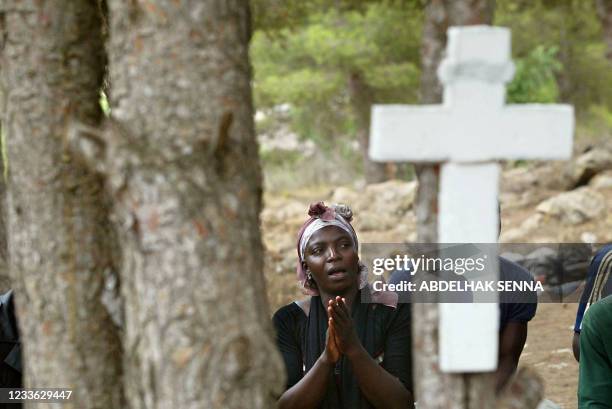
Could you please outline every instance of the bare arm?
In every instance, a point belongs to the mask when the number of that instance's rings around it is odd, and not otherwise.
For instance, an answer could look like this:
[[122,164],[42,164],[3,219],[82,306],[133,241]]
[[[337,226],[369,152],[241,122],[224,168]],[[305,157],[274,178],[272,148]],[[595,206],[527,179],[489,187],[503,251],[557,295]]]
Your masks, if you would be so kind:
[[299,382],[283,393],[278,402],[279,409],[301,409],[314,408],[318,407],[325,395],[329,379],[332,374],[334,363],[329,360],[324,352],[319,358],[314,365],[304,376]]
[[303,376],[301,380],[286,391],[281,396],[278,402],[279,409],[308,409],[318,407],[323,399],[327,391],[327,386],[335,364],[340,357],[340,353],[335,342],[334,328],[330,325],[327,336],[326,348],[310,370]]
[[390,374],[377,363],[360,344],[359,347],[347,355],[351,363],[362,393],[376,408],[399,408],[397,409],[413,408],[414,402],[411,394],[398,379]]
[[506,384],[516,370],[527,336],[527,322],[509,322],[503,329],[500,335],[499,358],[498,368],[496,372],[496,391],[499,392]]
[[579,363],[580,359],[580,333],[578,332],[574,332],[572,342],[572,348],[573,354],[575,358]]

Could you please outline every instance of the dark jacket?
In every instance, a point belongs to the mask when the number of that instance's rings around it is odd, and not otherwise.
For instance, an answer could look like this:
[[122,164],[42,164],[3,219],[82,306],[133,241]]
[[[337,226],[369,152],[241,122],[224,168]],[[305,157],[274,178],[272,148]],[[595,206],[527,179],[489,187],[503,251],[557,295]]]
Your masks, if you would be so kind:
[[0,295],[0,386],[5,388],[9,387],[16,388],[22,387],[22,370],[21,347],[17,323],[14,310],[13,295],[13,291],[11,290],[6,293]]

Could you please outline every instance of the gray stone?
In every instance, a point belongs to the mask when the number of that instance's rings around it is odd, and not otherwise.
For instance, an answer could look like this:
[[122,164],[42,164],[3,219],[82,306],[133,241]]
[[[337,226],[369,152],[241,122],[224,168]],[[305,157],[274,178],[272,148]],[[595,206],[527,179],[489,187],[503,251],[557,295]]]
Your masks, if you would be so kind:
[[596,175],[606,170],[612,169],[612,152],[605,148],[601,148],[594,148],[581,155],[573,162],[572,173],[572,179],[575,186],[581,186],[586,184]]
[[360,192],[346,187],[338,187],[333,192],[330,203],[344,203],[350,205],[355,215],[355,228],[363,231],[387,230],[396,226],[401,219],[412,207],[416,192],[416,182],[407,182],[392,180],[383,183],[367,185]]
[[544,400],[538,405],[537,409],[562,409],[562,407],[549,400]]
[[612,170],[608,170],[595,176],[590,182],[589,184],[592,188],[600,190],[601,189],[612,189]]
[[537,206],[537,211],[543,214],[555,217],[564,223],[573,224],[579,224],[597,217],[601,215],[605,209],[605,198],[599,193],[589,187],[582,187],[571,191],[561,193],[541,203]]

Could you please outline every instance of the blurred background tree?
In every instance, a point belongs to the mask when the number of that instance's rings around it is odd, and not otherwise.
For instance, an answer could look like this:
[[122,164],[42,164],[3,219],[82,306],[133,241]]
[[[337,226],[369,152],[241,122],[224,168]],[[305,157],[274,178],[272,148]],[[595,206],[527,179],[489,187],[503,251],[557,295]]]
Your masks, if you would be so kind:
[[[321,2],[313,1],[310,8],[307,1],[299,7],[300,14],[288,19],[285,25],[259,30],[252,41],[251,55],[255,69],[255,101],[259,110],[268,111],[282,104],[288,104],[290,126],[300,137],[313,139],[324,151],[340,150],[343,156],[354,163],[353,170],[363,171],[368,182],[380,182],[387,178],[383,165],[370,162],[367,158],[367,149],[370,107],[375,102],[416,102],[419,79],[418,61],[420,28],[422,19],[420,7],[416,2],[391,2],[339,1],[325,5]],[[288,9],[286,13],[291,16],[298,9]]]
[[[262,153],[269,189],[284,183],[275,176],[274,169],[281,168],[286,182],[295,183],[295,177],[289,177],[288,170],[302,175],[300,184],[308,185],[323,182],[346,183],[362,177],[368,182],[379,182],[392,175],[381,166],[369,163],[366,156],[370,108],[373,103],[418,103],[421,71],[420,51],[425,2],[414,0],[395,1],[389,0],[308,0],[300,2],[285,2],[278,0],[254,0],[256,30],[251,47],[251,57],[255,72],[254,85],[258,133],[263,136]],[[543,102],[567,102],[577,106],[579,138],[594,138],[609,134],[612,127],[612,88],[601,84],[612,83],[612,61],[606,58],[609,30],[610,20],[610,0],[502,0],[496,2],[494,24],[511,28],[516,74],[508,89],[508,101],[514,103]],[[305,154],[266,149],[266,140],[288,134],[311,147]],[[404,172],[399,177],[409,178],[412,174]]]
[[[577,141],[609,137],[612,132],[612,88],[606,85],[612,82],[612,60],[606,58],[607,50],[605,30],[601,27],[603,20],[598,13],[598,2],[611,4],[609,0],[584,1],[580,0],[537,0],[533,1],[519,0],[498,1],[495,24],[512,28],[513,55],[517,64],[517,73],[509,89],[509,100],[515,102],[566,102],[574,105],[577,112]],[[607,7],[608,16],[612,7]]]
[[596,4],[598,15],[600,19],[602,26],[604,38],[607,48],[607,58],[612,61],[612,0],[596,0]]

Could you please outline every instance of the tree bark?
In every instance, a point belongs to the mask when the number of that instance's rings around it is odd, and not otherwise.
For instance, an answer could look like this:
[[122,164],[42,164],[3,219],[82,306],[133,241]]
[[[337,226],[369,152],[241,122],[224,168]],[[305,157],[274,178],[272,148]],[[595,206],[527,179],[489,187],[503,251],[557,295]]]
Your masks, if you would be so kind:
[[[493,383],[491,374],[475,374],[467,375],[442,373],[439,368],[438,305],[434,303],[415,303],[412,310],[413,328],[413,347],[414,373],[418,374],[415,384],[415,394],[419,404],[419,409],[477,409],[494,407]],[[457,25],[492,24],[494,5],[493,0],[429,0],[426,5],[421,51],[421,62],[422,66],[420,98],[423,104],[440,103],[442,96],[442,87],[437,78],[437,68],[441,62],[446,45],[447,28]],[[415,210],[417,219],[417,242],[422,243],[434,243],[438,241],[437,221],[438,201],[439,165],[415,165],[419,183]]]
[[602,29],[604,38],[607,48],[606,56],[608,60],[612,61],[612,0],[596,0],[597,12],[602,25]]
[[374,100],[373,92],[365,81],[361,72],[357,71],[352,71],[349,76],[349,93],[350,101],[356,122],[358,139],[362,155],[365,180],[368,184],[385,182],[387,179],[386,164],[372,161],[369,156],[369,141],[371,118],[371,111]]
[[5,214],[6,192],[4,182],[0,199],[0,211],[2,215],[0,223],[0,290],[1,295],[11,289],[11,283],[8,264],[8,255],[5,219]]
[[131,2],[108,0],[111,39],[109,45],[112,120],[101,138],[89,136],[106,156],[105,162],[93,164],[108,175],[122,251],[122,290],[125,306],[126,395],[132,408],[271,408],[284,385],[282,361],[273,343],[262,270],[262,247],[259,224],[262,182],[254,130],[248,45],[251,33],[248,2],[243,0],[208,0]]
[[442,94],[442,88],[437,77],[437,68],[442,59],[445,50],[447,29],[451,26],[487,24],[492,24],[495,5],[495,0],[429,0],[426,5],[421,50],[421,62],[422,66],[421,83],[421,103],[425,104],[440,103]]
[[[8,250],[6,230],[6,181],[4,176],[5,162],[4,157],[0,151],[0,172],[3,172],[0,176],[0,294],[7,292],[11,287],[10,277],[8,265]],[[2,112],[4,112],[4,98],[0,96],[0,121],[2,121]],[[2,122],[0,122],[0,132],[2,132]],[[4,150],[4,141],[1,146]],[[0,94],[4,93],[0,90]]]
[[[118,332],[101,300],[105,285],[105,276],[116,270],[113,252],[114,240],[108,217],[108,201],[103,193],[103,181],[73,158],[67,149],[67,125],[74,119],[94,126],[101,118],[98,100],[105,60],[100,27],[100,18],[96,1],[51,0],[47,1],[23,0],[2,3],[2,85],[7,105],[2,118],[6,128],[10,165],[7,210],[8,249],[11,276],[24,351],[25,387],[64,387],[72,389],[74,395],[62,408],[123,408],[121,384],[121,347]],[[49,404],[29,403],[28,407],[49,407]]]
[[[5,108],[5,92],[0,84],[0,170],[2,174],[0,178],[0,293],[4,293],[11,288],[10,281],[10,277],[8,265],[8,249],[6,233],[6,189],[5,166],[4,152],[6,151],[6,142],[4,138],[5,130],[5,120],[4,116]],[[0,33],[4,33],[5,30],[3,21],[0,18]],[[4,42],[3,34],[0,38],[0,51],[2,50]],[[0,79],[1,75],[2,65],[0,65]],[[0,6],[0,13],[2,11]],[[1,54],[0,61],[1,63]]]
[[558,57],[564,69],[560,70],[556,73],[556,77],[559,90],[559,96],[561,101],[570,103],[576,99],[576,95],[580,94],[580,89],[581,85],[575,83],[572,71],[577,56],[575,50],[574,38],[581,28],[573,16],[575,12],[573,2],[560,2],[559,8],[562,16],[561,23],[559,27],[559,50]]

